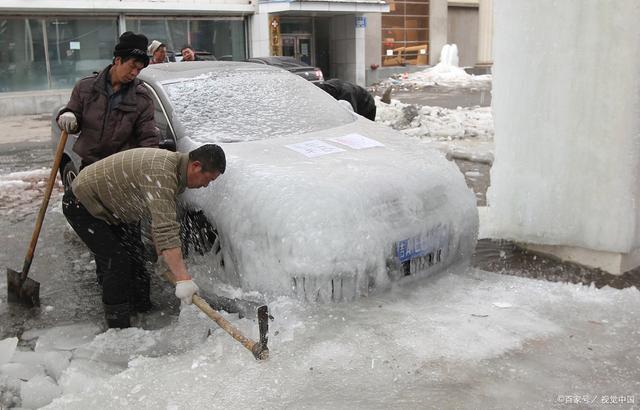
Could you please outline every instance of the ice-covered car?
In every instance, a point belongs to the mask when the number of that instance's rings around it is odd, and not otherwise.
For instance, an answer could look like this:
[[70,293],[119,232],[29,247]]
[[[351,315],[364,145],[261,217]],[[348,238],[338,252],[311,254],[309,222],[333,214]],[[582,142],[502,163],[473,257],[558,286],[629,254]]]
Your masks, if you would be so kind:
[[[228,289],[259,292],[265,296],[288,295],[311,301],[335,301],[350,300],[409,277],[423,276],[469,261],[476,243],[478,220],[474,194],[468,189],[460,170],[440,153],[389,128],[364,119],[343,106],[326,93],[298,76],[267,65],[227,62],[195,62],[191,64],[166,64],[149,66],[138,76],[145,82],[156,105],[156,118],[165,146],[187,152],[203,143],[219,143],[227,153],[227,172],[204,189],[187,190],[181,201],[192,211],[202,210],[204,218],[218,230],[221,252],[209,252],[190,260],[190,270],[203,288],[214,290],[222,283]],[[63,165],[64,173],[75,172],[78,160],[70,150],[74,138],[70,138]],[[59,132],[55,122],[52,126],[55,141]]]

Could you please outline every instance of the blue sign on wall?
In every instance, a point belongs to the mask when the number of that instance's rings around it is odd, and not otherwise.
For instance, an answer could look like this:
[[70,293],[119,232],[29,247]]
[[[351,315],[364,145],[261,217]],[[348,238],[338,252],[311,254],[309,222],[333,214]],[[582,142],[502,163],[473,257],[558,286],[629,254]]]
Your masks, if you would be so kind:
[[356,16],[355,19],[355,27],[358,28],[365,28],[366,26],[366,17],[362,16]]

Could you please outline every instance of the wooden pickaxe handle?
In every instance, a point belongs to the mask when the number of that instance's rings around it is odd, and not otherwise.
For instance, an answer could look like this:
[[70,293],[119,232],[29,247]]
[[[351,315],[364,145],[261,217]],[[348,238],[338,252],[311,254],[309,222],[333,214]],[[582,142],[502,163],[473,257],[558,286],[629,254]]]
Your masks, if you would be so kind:
[[[211,307],[204,299],[195,294],[192,299],[192,303],[197,306],[200,310],[217,323],[219,326],[251,352],[257,360],[266,360],[269,355],[266,334],[263,335],[263,328],[269,324],[261,323],[269,318],[261,319],[259,314],[259,324],[261,332],[261,339],[258,343],[243,335],[240,330],[227,321],[222,315]],[[167,280],[175,286],[176,282],[173,274],[169,271],[165,271],[164,275]],[[263,311],[266,313],[266,309]]]

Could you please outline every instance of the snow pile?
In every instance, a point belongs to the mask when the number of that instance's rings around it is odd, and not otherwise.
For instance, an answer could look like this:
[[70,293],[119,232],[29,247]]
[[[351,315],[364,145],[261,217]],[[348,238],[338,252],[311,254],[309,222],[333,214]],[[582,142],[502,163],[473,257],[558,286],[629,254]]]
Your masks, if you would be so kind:
[[380,86],[399,86],[405,88],[423,88],[436,85],[448,87],[487,88],[491,85],[492,75],[473,75],[469,74],[463,69],[458,66],[458,50],[455,44],[451,45],[447,44],[442,47],[440,62],[436,65],[417,72],[398,75],[382,82]]
[[[444,274],[436,279],[398,287],[388,294],[359,300],[352,304],[306,305],[284,297],[271,303],[270,342],[271,358],[258,363],[246,349],[214,325],[211,335],[181,350],[149,351],[150,345],[169,344],[169,339],[190,339],[188,328],[173,334],[137,329],[106,332],[89,344],[103,352],[129,350],[129,358],[116,364],[106,355],[88,359],[75,357],[61,378],[78,384],[64,387],[61,395],[47,409],[195,408],[243,408],[371,408],[421,408],[427,400],[435,408],[451,407],[452,399],[459,407],[474,407],[480,399],[489,407],[552,407],[557,394],[581,393],[574,390],[576,381],[587,391],[608,390],[633,393],[638,369],[626,343],[637,337],[639,300],[636,289],[617,290],[547,282],[477,271]],[[58,392],[47,377],[39,376],[32,384],[38,389],[28,398],[30,404]],[[250,338],[257,339],[257,323],[227,315],[230,321]],[[208,318],[192,317],[191,325],[206,327],[213,324]],[[604,374],[594,378],[590,368]]]
[[459,59],[457,45],[451,45],[447,44],[443,46],[440,57],[440,62],[434,66],[421,71],[409,74],[406,80],[408,82],[422,87],[430,85],[437,85],[463,87],[478,86],[486,86],[491,80],[491,75],[474,76],[469,74],[458,66]]
[[16,350],[18,338],[10,338],[0,341],[0,392],[0,407],[18,405],[25,408],[40,408],[63,394],[79,393],[93,391],[110,378],[126,369],[130,361],[141,355],[148,357],[163,356],[185,352],[193,349],[205,342],[211,331],[211,326],[215,324],[193,306],[182,310],[179,319],[169,326],[156,331],[133,328],[121,330],[110,330],[101,334],[101,328],[93,323],[80,323],[46,329],[31,330],[23,333],[22,340],[35,340],[35,350]]
[[[9,215],[14,213],[25,214],[33,212],[40,206],[50,172],[50,169],[44,168],[34,170],[17,172],[13,172],[5,175],[0,175],[0,215]],[[50,202],[56,202],[56,196],[62,192],[62,185],[58,178],[54,186]]]
[[440,107],[405,104],[397,100],[391,100],[390,104],[382,103],[379,97],[375,97],[377,110],[376,121],[400,131],[407,135],[422,138],[440,140],[448,140],[481,137],[486,140],[492,140],[494,132],[493,119],[490,107],[459,108],[454,110]]

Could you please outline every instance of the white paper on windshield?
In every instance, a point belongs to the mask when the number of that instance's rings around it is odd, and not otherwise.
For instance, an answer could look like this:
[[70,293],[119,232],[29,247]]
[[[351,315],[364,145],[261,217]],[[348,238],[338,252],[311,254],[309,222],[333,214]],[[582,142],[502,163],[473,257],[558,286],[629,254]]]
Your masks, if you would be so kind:
[[310,140],[300,143],[286,145],[286,147],[290,149],[300,153],[310,158],[331,154],[334,153],[343,152],[346,150],[334,146],[325,142],[318,140]]
[[372,139],[356,133],[352,133],[340,137],[327,139],[328,140],[348,146],[354,149],[363,149],[375,147],[382,147],[385,145],[377,141]]

